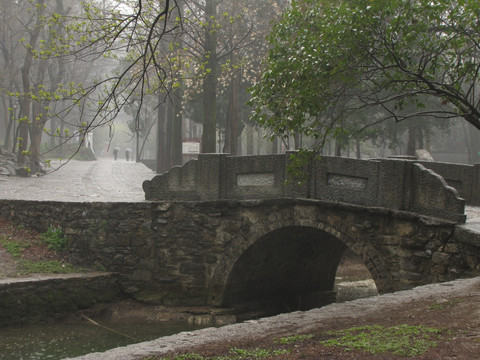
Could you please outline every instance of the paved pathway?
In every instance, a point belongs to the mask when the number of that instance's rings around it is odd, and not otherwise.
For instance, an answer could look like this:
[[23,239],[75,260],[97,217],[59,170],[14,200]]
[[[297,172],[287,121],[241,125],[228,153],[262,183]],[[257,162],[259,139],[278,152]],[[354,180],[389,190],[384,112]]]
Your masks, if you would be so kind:
[[0,177],[0,199],[37,200],[43,200],[75,202],[95,202],[144,201],[145,197],[142,187],[143,181],[152,179],[157,174],[142,163],[130,162],[123,160],[114,161],[110,159],[103,159],[95,161],[81,161],[71,160],[67,163],[61,164],[57,162],[53,163],[51,170],[57,169],[44,176],[28,178],[3,176]]

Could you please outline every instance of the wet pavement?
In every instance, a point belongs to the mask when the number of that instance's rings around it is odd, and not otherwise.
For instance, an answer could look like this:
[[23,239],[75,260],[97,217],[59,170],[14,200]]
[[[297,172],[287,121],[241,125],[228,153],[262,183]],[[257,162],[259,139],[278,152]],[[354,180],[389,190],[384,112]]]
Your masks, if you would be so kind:
[[95,161],[83,161],[71,160],[67,162],[53,162],[48,174],[43,176],[26,178],[20,177],[0,176],[0,199],[6,199],[74,202],[119,202],[124,201],[128,202],[145,201],[145,196],[142,186],[143,181],[151,179],[157,174],[142,163],[130,162],[123,160],[102,159]]

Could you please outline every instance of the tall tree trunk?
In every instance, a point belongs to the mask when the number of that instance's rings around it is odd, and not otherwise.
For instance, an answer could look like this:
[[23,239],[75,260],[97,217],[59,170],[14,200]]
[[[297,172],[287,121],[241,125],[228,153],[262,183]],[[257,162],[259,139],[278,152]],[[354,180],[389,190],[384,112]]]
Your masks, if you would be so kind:
[[[227,115],[226,134],[225,139],[225,143],[223,152],[228,153],[232,155],[238,155],[238,151],[237,144],[238,146],[239,128],[239,117],[238,102],[240,81],[238,72],[235,71],[232,76],[232,79],[229,88],[229,99]],[[232,52],[231,63],[235,65],[235,59]]]
[[342,148],[341,143],[338,138],[337,140],[336,138],[335,145],[335,156],[341,157],[339,156],[341,156],[341,152]]
[[[171,166],[182,165],[183,160],[182,151],[182,143],[183,141],[182,136],[183,112],[182,105],[184,93],[184,86],[182,78],[179,75],[178,78],[179,86],[174,88],[171,95],[173,110],[172,137]],[[177,0],[178,13],[180,18],[184,18],[184,0]],[[183,48],[183,40],[181,34],[178,42],[180,43],[179,48]]]
[[275,136],[272,142],[271,153],[272,154],[278,154],[278,148],[279,144],[278,137]]
[[429,152],[431,152],[431,134],[430,130],[426,130],[428,131],[425,131],[425,149]]
[[299,150],[301,148],[302,144],[302,134],[299,133],[295,133],[294,138],[294,148],[295,150]]
[[251,124],[247,123],[246,126],[246,151],[247,155],[253,155],[254,151],[254,136],[253,138],[254,131],[253,127]]
[[[28,146],[28,140],[29,134],[28,123],[30,119],[30,110],[31,100],[27,94],[31,91],[30,75],[33,59],[33,53],[31,50],[27,50],[23,66],[21,70],[21,75],[24,95],[21,98],[21,109],[19,127],[19,138],[17,161],[20,165],[25,165],[26,153]],[[41,30],[42,16],[44,12],[44,8],[45,0],[36,0],[36,20],[34,28],[30,31],[29,49],[35,49]]]
[[418,126],[416,130],[417,134],[418,146],[419,149],[424,149],[424,132],[422,128]]
[[10,108],[13,110],[11,111],[6,110],[4,113],[4,117],[6,122],[5,133],[4,142],[4,146],[9,149],[10,149],[12,144],[11,141],[12,136],[11,135],[14,120],[15,121],[16,121],[15,117],[16,117],[15,111],[16,109],[13,105],[11,99],[9,102],[10,106],[6,106],[6,102],[4,97],[2,97],[2,103],[4,104],[4,108]]
[[[48,100],[41,103],[37,102],[33,103],[32,113],[30,154],[33,164],[39,168],[40,166],[41,144],[45,126],[48,119],[45,113],[45,108],[49,106],[50,102]],[[40,59],[40,64],[38,68],[35,83],[35,89],[32,91],[36,92],[39,86],[45,83],[45,76],[48,70],[50,85],[49,91],[53,92],[57,89],[58,85],[65,74],[65,65],[61,59],[57,59],[57,66],[55,66],[48,60],[44,59]],[[66,15],[62,0],[56,0],[56,13],[63,15]],[[79,122],[81,123],[84,112],[85,102],[84,98],[82,105],[81,117]],[[57,27],[56,31],[58,35],[62,31],[61,27]],[[47,42],[53,41],[52,36],[49,36]]]
[[407,151],[407,155],[413,156],[415,155],[416,145],[416,128],[412,120],[409,121],[408,126],[408,136]]
[[202,144],[201,153],[216,153],[216,103],[217,71],[217,41],[216,18],[216,4],[217,0],[206,0],[205,14],[206,22],[205,34],[206,56],[206,72],[203,84],[203,121]]
[[[158,107],[157,114],[157,138],[156,161],[156,173],[160,174],[166,171],[165,161],[165,131],[166,109],[166,105],[163,101]],[[159,98],[163,97],[159,94]]]
[[259,127],[257,129],[257,148],[256,155],[261,155],[261,151],[263,139],[262,129],[263,128]]
[[466,146],[468,153],[468,160],[470,164],[474,164],[479,163],[480,145],[480,132],[475,129],[469,124],[462,124],[467,142]]
[[182,112],[183,84],[180,88],[175,90],[172,97],[173,103],[173,112],[172,135],[172,151],[171,162],[172,166],[178,165],[182,165],[182,125],[183,121],[182,116]]
[[166,114],[165,145],[165,170],[169,170],[172,166],[172,142],[173,136],[172,137],[173,130],[172,132],[174,118],[173,104],[168,100],[165,105],[166,105]]

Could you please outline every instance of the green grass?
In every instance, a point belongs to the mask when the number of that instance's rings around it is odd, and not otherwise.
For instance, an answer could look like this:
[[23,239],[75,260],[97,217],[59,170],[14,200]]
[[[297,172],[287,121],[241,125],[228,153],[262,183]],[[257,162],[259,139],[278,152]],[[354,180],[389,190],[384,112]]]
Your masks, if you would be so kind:
[[290,345],[302,342],[309,339],[313,338],[314,335],[310,334],[304,334],[300,335],[295,335],[287,337],[281,338],[280,339],[275,342],[277,342],[283,345]]
[[49,273],[64,274],[76,272],[85,272],[89,270],[76,267],[71,264],[56,260],[42,261],[34,261],[22,258],[23,253],[29,248],[42,242],[43,241],[48,244],[48,248],[57,252],[62,250],[65,248],[67,240],[60,228],[55,228],[51,227],[48,231],[40,235],[40,238],[35,240],[31,239],[17,239],[6,236],[0,236],[0,243],[5,249],[16,261],[18,274],[25,275],[39,273]]
[[205,357],[199,354],[194,353],[190,353],[176,356],[172,358],[161,358],[158,360],[244,360],[250,360],[271,359],[277,356],[287,354],[289,350],[282,350],[254,349],[249,349],[231,348],[228,355],[224,356]]
[[58,252],[64,250],[67,244],[68,240],[63,231],[61,227],[56,227],[50,226],[46,232],[40,235],[43,240],[48,244],[48,249],[50,249]]
[[459,299],[453,299],[442,303],[438,303],[432,304],[427,308],[430,310],[443,310],[447,308],[451,307],[460,303],[465,300]]
[[371,326],[354,327],[346,330],[332,331],[326,333],[334,338],[322,341],[321,344],[328,346],[343,347],[346,351],[361,350],[374,354],[379,354],[390,353],[395,355],[409,357],[418,356],[426,353],[429,349],[437,346],[437,340],[441,340],[446,331],[441,329],[422,326],[412,326],[403,324],[397,326],[385,327],[377,325]]
[[30,244],[26,244],[18,242],[19,241],[9,240],[8,238],[2,237],[0,239],[0,243],[11,256],[15,258],[19,258],[24,251],[29,247],[32,245]]
[[[438,341],[447,341],[453,333],[447,330],[431,327],[401,324],[396,326],[386,327],[378,325],[353,327],[348,329],[333,331],[328,331],[325,335],[329,339],[314,343],[319,346],[336,347],[343,348],[347,351],[364,351],[373,355],[384,354],[389,354],[404,357],[415,357],[423,355],[430,349],[437,346]],[[227,355],[207,357],[197,353],[191,353],[168,357],[156,357],[144,358],[144,360],[240,360],[253,360],[285,358],[285,354],[291,353],[295,347],[302,346],[297,344],[316,337],[312,334],[297,334],[272,341],[281,349],[247,349],[231,348]]]
[[25,275],[37,273],[50,273],[63,274],[79,272],[85,271],[84,269],[78,268],[68,263],[64,263],[59,261],[54,260],[50,261],[41,261],[35,262],[27,260],[21,260],[18,264],[20,274]]

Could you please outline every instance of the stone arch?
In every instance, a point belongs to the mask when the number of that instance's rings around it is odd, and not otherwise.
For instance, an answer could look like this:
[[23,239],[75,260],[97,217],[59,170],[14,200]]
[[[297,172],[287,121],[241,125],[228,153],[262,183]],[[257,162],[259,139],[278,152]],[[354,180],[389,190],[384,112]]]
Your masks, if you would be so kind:
[[[284,311],[311,308],[332,301],[332,292],[337,268],[345,249],[349,248],[362,259],[376,283],[382,277],[377,267],[384,268],[381,259],[373,247],[347,234],[348,224],[338,229],[323,221],[319,221],[315,207],[309,206],[308,211],[293,206],[290,208],[271,213],[267,218],[261,221],[253,220],[248,232],[239,232],[226,248],[223,258],[210,270],[209,301],[210,305],[227,306],[242,302],[247,303],[253,299],[241,292],[249,287],[264,292],[267,296],[260,296],[262,302],[269,303],[268,292],[274,297],[281,293],[285,294],[280,306],[284,306]],[[265,263],[268,256],[273,263],[272,269],[267,271],[264,277],[255,276],[255,264]],[[289,245],[292,255],[289,262],[281,266],[282,254],[288,253]],[[308,257],[308,261],[298,267],[293,266],[296,260]],[[294,285],[289,288],[282,286],[281,282],[269,280],[279,278],[283,281]],[[294,275],[296,271],[300,273],[310,273],[310,278]],[[277,254],[268,253],[269,248],[277,249]],[[302,239],[292,244],[291,239]]]
[[246,310],[255,309],[273,313],[297,310],[304,310],[321,306],[334,301],[333,287],[337,268],[346,246],[336,238],[326,232],[310,227],[297,226],[283,228],[271,232],[259,239],[242,254],[234,265],[226,283],[223,299],[223,306],[241,308]]

